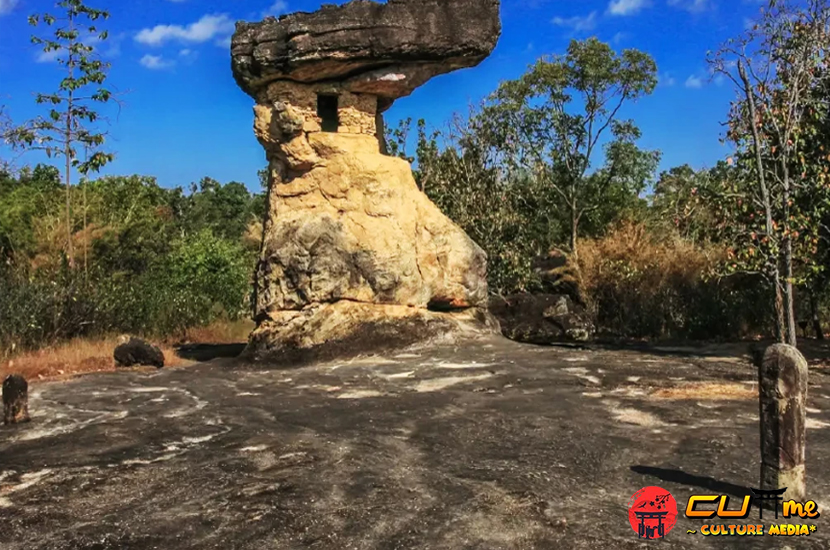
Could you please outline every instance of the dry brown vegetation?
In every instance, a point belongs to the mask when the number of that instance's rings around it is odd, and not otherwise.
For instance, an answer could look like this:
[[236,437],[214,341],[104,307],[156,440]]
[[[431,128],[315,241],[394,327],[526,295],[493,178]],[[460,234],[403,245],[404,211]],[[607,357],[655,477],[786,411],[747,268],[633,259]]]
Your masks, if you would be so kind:
[[724,252],[721,248],[691,243],[670,231],[661,234],[642,223],[623,222],[600,238],[583,240],[580,245],[579,270],[583,289],[592,315],[601,329],[629,338],[657,338],[673,336],[697,339],[732,338],[745,336],[754,329],[749,322],[765,317],[753,309],[754,300],[750,293],[733,291],[738,280],[717,277],[716,269],[722,262]]
[[[103,338],[93,339],[75,339],[42,349],[14,354],[0,362],[0,379],[11,373],[20,374],[32,382],[67,378],[92,372],[114,371],[113,349],[118,345],[118,335],[114,335]],[[177,356],[175,348],[178,344],[195,343],[226,344],[244,342],[254,326],[250,321],[216,323],[205,327],[191,328],[182,341],[175,342],[170,340],[158,342],[164,354],[166,367],[179,367],[191,365],[195,362]]]

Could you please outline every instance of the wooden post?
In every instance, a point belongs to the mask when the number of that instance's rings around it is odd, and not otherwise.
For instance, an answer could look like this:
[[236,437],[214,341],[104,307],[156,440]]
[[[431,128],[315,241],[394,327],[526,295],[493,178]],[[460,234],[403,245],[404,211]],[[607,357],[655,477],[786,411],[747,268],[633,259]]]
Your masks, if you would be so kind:
[[783,496],[784,500],[802,500],[806,499],[805,476],[806,405],[808,381],[807,361],[796,348],[783,344],[775,344],[766,349],[759,367],[760,430],[761,438],[761,490],[787,489]]

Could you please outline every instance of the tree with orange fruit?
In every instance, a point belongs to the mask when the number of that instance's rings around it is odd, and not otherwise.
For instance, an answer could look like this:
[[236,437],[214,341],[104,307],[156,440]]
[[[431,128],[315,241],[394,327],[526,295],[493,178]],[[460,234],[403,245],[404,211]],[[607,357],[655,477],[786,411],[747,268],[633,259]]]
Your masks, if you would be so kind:
[[828,203],[822,165],[826,162],[814,156],[812,143],[817,125],[827,117],[827,100],[815,91],[824,89],[827,78],[827,50],[830,45],[830,5],[827,0],[770,0],[757,23],[740,37],[729,41],[708,58],[714,73],[724,75],[733,82],[738,93],[729,113],[727,139],[736,146],[735,169],[722,186],[723,198],[731,207],[724,210],[734,245],[730,252],[730,267],[734,270],[756,270],[764,275],[773,292],[776,334],[778,341],[796,345],[795,298],[794,288],[818,267],[816,256],[821,227],[820,221]]

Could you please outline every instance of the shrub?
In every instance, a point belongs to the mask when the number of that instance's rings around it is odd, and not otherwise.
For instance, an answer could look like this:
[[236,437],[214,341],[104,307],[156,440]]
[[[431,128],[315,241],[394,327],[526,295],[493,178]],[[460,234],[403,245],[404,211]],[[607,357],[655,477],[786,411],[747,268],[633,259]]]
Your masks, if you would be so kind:
[[601,238],[584,240],[580,246],[579,266],[583,287],[590,310],[600,330],[608,334],[624,337],[651,338],[679,337],[699,339],[728,338],[743,336],[752,331],[765,331],[768,327],[758,326],[758,320],[772,318],[762,305],[768,302],[759,298],[765,289],[758,282],[716,277],[716,270],[724,255],[718,247],[700,247],[673,235],[660,236],[649,232],[642,223],[624,222]]
[[181,335],[189,328],[206,325],[220,319],[237,320],[246,314],[253,260],[251,253],[241,245],[215,236],[212,232],[206,230],[171,243],[171,253],[154,261],[152,267],[139,274],[114,274],[104,269],[91,271],[88,278],[78,270],[64,268],[35,270],[30,273],[6,269],[0,273],[0,357],[13,349],[33,349],[71,338],[125,332],[156,336]]

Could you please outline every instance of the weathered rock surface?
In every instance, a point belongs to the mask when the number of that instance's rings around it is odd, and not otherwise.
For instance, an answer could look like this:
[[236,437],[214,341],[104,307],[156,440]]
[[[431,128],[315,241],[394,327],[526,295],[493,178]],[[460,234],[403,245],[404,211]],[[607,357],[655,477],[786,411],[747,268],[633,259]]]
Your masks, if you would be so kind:
[[4,425],[13,424],[21,422],[27,422],[31,419],[28,410],[28,384],[24,377],[16,374],[6,376],[2,384],[3,420]]
[[122,343],[116,347],[113,354],[117,366],[125,367],[136,366],[154,366],[160,368],[164,366],[164,354],[159,348],[141,339],[133,337],[122,337]]
[[[475,326],[482,315],[450,316],[445,311],[487,307],[486,254],[462,230],[443,215],[416,186],[407,162],[379,154],[378,142],[373,136],[317,133],[295,137],[279,152],[286,151],[285,158],[272,160],[272,182],[261,257],[257,270],[255,305],[259,327],[250,340],[255,357],[270,349],[281,357],[291,349],[307,350],[331,342],[348,343],[357,350],[388,342],[406,343],[413,338],[426,338],[462,325]],[[309,166],[309,170],[283,183],[283,173]],[[273,112],[257,107],[258,114],[273,118]],[[256,127],[274,126],[263,122]]]
[[[738,524],[817,524],[808,537],[700,536],[703,519],[683,515],[690,494],[729,494],[731,510],[758,480],[758,404],[752,390],[757,374],[741,356],[744,346],[716,346],[645,350],[540,348],[496,338],[470,344],[434,346],[350,362],[336,362],[285,371],[246,367],[229,358],[187,368],[95,374],[66,381],[37,383],[29,394],[36,422],[0,430],[0,547],[4,550],[297,550],[555,550],[768,550],[773,549],[828,550],[830,531],[825,528],[830,472],[825,466],[830,449],[830,379],[817,368],[810,372],[808,467],[810,471],[809,497],[819,501],[820,519],[779,519],[753,506],[748,518],[723,521]],[[655,484],[674,494],[680,511],[675,528],[656,546],[638,538],[626,519],[627,503],[633,492]],[[665,391],[742,386],[744,399],[661,398]]]
[[483,331],[498,332],[498,323],[486,310],[475,308],[452,312],[434,312],[426,309],[395,305],[381,305],[365,304],[344,300],[328,304],[318,304],[299,310],[278,311],[259,324],[252,334],[244,356],[249,360],[267,359],[271,364],[296,366],[316,361],[356,356],[367,351],[374,353],[400,348],[424,340],[439,341],[466,335],[476,339]]
[[538,344],[548,344],[571,341],[583,342],[592,338],[595,331],[594,326],[584,309],[573,301],[569,296],[558,294],[516,294],[505,298],[495,297],[490,300],[489,308],[500,324],[502,333],[508,338],[517,341]]
[[254,97],[265,84],[277,79],[308,83],[335,80],[343,81],[346,89],[394,99],[406,95],[433,76],[461,68],[475,66],[488,56],[495,46],[500,33],[499,0],[390,0],[385,3],[357,0],[340,6],[328,5],[313,13],[296,13],[255,23],[239,23],[231,45],[233,72],[241,88]]
[[296,14],[255,24],[239,24],[232,46],[234,75],[242,88],[256,99],[254,131],[269,160],[268,206],[255,285],[255,316],[258,326],[251,339],[248,356],[281,358],[307,355],[320,346],[354,351],[474,328],[490,330],[496,325],[480,310],[487,309],[486,254],[417,188],[408,162],[381,154],[382,108],[434,75],[479,63],[494,47],[499,34],[498,1],[492,0],[391,1],[385,4],[357,1],[338,7],[328,6],[313,14]]
[[566,294],[575,302],[582,307],[586,305],[580,283],[579,269],[570,262],[566,253],[557,249],[551,249],[547,254],[534,258],[532,265],[533,270],[539,278],[544,293],[557,294]]
[[807,361],[795,347],[783,344],[775,344],[766,349],[759,370],[760,428],[761,440],[761,490],[787,489],[783,496],[784,500],[804,501],[809,497],[805,473],[806,415],[808,380],[808,370]]

